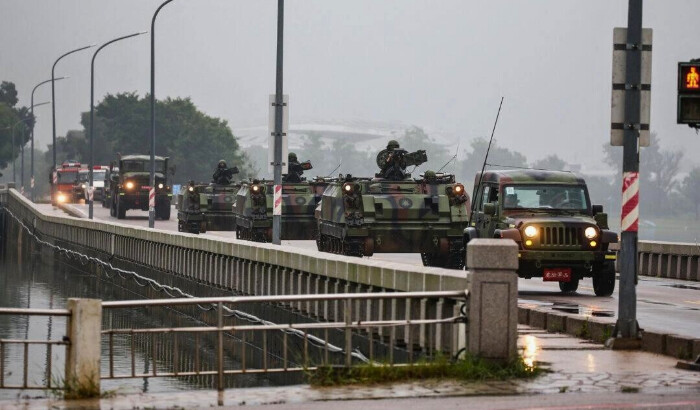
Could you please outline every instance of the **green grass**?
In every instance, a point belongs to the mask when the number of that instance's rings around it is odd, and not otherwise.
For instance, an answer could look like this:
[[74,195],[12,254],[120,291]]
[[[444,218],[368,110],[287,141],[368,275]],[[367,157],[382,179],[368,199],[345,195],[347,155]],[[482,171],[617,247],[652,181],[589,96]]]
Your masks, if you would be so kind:
[[475,381],[498,380],[533,378],[545,371],[536,364],[529,368],[521,357],[509,363],[499,363],[475,357],[470,356],[454,361],[442,356],[430,361],[423,361],[410,365],[364,364],[348,368],[344,367],[324,366],[308,374],[309,383],[313,386],[333,386],[358,384],[365,385],[433,379],[450,379],[462,381]]

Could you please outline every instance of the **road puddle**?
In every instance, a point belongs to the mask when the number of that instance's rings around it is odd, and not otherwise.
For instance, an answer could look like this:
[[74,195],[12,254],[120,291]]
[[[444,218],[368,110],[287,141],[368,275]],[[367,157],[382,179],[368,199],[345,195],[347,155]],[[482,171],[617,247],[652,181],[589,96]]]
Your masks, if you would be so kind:
[[577,304],[571,303],[558,303],[556,302],[552,304],[551,309],[567,313],[574,314],[579,314],[584,316],[603,317],[613,317],[615,312],[608,310],[600,309],[593,307],[581,306]]

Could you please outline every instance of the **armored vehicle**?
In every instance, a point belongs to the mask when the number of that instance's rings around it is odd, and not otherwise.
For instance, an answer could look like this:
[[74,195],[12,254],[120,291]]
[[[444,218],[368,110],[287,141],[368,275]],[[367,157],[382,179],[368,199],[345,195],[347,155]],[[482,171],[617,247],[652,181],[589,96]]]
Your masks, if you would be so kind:
[[226,185],[195,183],[191,181],[178,195],[177,207],[178,227],[179,232],[202,233],[208,231],[234,231],[236,227],[236,217],[232,210],[238,190],[242,187],[240,183]]
[[[118,164],[118,171],[112,173],[110,183],[111,206],[110,214],[124,220],[127,210],[132,209],[148,210],[149,206],[150,176],[150,155],[127,155],[119,157]],[[166,220],[170,219],[172,193],[167,179],[169,171],[168,166],[168,158],[155,156],[156,169],[155,178],[155,218]],[[113,171],[117,168],[112,167]]]
[[592,277],[594,291],[597,296],[609,296],[613,292],[615,284],[615,252],[609,249],[609,244],[618,242],[618,235],[608,229],[607,216],[600,205],[591,205],[586,184],[583,179],[570,172],[534,170],[492,170],[476,175],[473,195],[475,202],[472,224],[465,231],[465,243],[474,238],[512,238],[519,246],[519,276],[525,278],[542,277],[544,281],[557,281],[562,292],[575,292],[582,277]]
[[[314,211],[324,191],[332,179],[314,178],[313,180],[294,183],[290,182],[283,182],[281,195],[282,199],[281,208],[281,239],[290,240],[311,240],[316,239],[316,221],[314,217]],[[272,238],[273,192],[273,182],[253,180],[243,184],[237,195],[234,208],[236,216],[236,228],[237,238],[247,240],[259,242],[270,242]]]
[[200,190],[202,190],[208,185],[204,184],[197,184],[192,180],[185,186],[183,186],[177,196],[177,204],[176,204],[178,220],[178,232],[201,233],[206,232],[206,222],[201,207],[201,201]]
[[464,257],[462,232],[467,227],[469,212],[469,200],[462,184],[456,183],[453,175],[430,172],[421,179],[408,178],[398,181],[387,180],[382,178],[354,178],[348,175],[327,187],[317,213],[319,236],[317,240],[317,247],[319,251],[356,256],[371,256],[375,253],[420,253],[424,265],[460,269],[464,268]]

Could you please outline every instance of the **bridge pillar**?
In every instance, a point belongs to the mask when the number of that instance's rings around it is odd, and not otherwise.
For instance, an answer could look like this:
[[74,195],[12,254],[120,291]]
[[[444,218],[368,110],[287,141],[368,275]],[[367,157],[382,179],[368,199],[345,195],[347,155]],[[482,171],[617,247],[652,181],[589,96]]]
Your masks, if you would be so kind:
[[72,312],[67,325],[67,333],[70,343],[67,350],[65,376],[65,383],[68,397],[82,398],[91,397],[100,397],[100,365],[101,343],[101,322],[102,312],[101,301],[96,299],[84,299],[70,298],[66,307]]
[[503,239],[474,239],[467,245],[467,255],[469,302],[468,351],[472,354],[491,359],[502,360],[513,360],[517,355],[517,289],[518,247],[514,241]]

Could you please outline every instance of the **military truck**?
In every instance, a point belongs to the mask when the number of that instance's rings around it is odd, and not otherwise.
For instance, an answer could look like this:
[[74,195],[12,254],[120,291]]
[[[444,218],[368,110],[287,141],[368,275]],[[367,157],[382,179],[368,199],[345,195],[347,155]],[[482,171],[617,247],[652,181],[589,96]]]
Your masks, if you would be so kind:
[[[116,172],[111,173],[110,188],[111,204],[110,215],[124,220],[127,210],[132,209],[148,210],[149,206],[150,176],[150,155],[126,155],[120,157],[117,164],[111,169]],[[168,183],[168,174],[172,173],[168,166],[168,158],[156,156],[155,161],[156,168],[155,179],[155,218],[169,220],[171,211],[171,188]]]
[[[317,225],[314,214],[317,205],[325,189],[335,179],[321,178],[317,177],[309,181],[294,182],[283,182],[281,195],[282,199],[281,208],[281,239],[288,240],[316,240],[316,229]],[[260,242],[272,242],[273,192],[273,181],[257,180],[244,182],[237,194],[234,209],[236,217],[236,231],[238,239]]]
[[426,151],[406,152],[398,149],[398,144],[392,141],[386,150],[381,151],[377,157],[377,164],[382,171],[373,178],[357,178],[347,175],[328,186],[316,214],[319,234],[317,241],[318,251],[355,256],[371,256],[375,253],[421,253],[423,265],[460,269],[464,268],[464,255],[463,232],[468,223],[470,204],[463,185],[456,182],[454,175],[426,171],[422,178],[414,179],[405,171],[406,166],[423,164],[427,159]]
[[465,229],[465,243],[474,238],[506,238],[514,240],[519,248],[519,262],[518,275],[523,278],[541,277],[545,281],[557,281],[562,292],[573,292],[577,290],[580,280],[586,277],[592,277],[594,291],[597,296],[610,296],[615,288],[615,252],[609,249],[609,244],[618,242],[618,235],[608,229],[607,216],[600,205],[592,205],[585,181],[573,173],[568,172],[518,169],[514,170],[491,170],[476,175],[473,196],[475,202],[472,225]]
[[236,183],[227,185],[199,183],[190,182],[178,195],[177,209],[178,213],[178,228],[179,232],[202,233],[208,231],[234,231],[236,227],[236,216],[232,210],[236,195],[242,184]]

